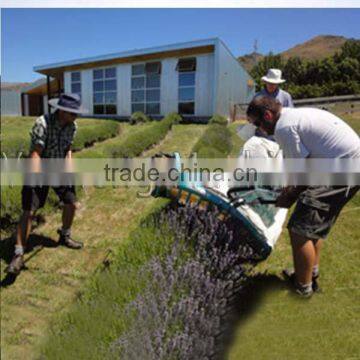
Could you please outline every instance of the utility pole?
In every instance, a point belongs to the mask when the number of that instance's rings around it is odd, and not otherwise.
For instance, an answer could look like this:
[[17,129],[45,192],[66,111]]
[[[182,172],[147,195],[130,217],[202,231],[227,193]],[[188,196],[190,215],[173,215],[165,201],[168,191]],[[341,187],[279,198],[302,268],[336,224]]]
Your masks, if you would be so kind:
[[254,41],[253,50],[254,48],[254,53],[257,53],[258,49],[258,41],[256,38]]

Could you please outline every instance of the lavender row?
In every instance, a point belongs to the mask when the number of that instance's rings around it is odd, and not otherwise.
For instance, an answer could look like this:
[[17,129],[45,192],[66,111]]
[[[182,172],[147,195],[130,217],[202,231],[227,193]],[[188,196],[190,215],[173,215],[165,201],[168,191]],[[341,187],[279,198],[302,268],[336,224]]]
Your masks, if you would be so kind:
[[127,307],[126,316],[131,325],[126,333],[110,345],[112,358],[131,359],[167,359],[211,359],[219,357],[223,349],[223,336],[228,326],[234,301],[246,280],[249,267],[247,259],[252,258],[253,252],[245,243],[245,239],[240,237],[237,223],[219,221],[216,209],[205,212],[189,207],[178,207],[174,209],[169,208],[159,216],[155,225],[158,230],[157,242],[170,234],[174,239],[169,253],[163,258],[154,258],[140,270],[139,276],[147,276],[148,284],[143,292]]

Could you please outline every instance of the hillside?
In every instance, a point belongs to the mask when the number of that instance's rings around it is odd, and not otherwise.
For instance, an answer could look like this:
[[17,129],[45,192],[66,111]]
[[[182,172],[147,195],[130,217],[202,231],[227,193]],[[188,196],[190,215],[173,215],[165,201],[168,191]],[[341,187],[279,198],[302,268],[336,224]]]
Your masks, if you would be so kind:
[[[328,35],[319,35],[303,43],[295,45],[295,46],[279,54],[285,59],[287,59],[290,57],[300,57],[301,59],[314,60],[316,59],[319,60],[324,58],[335,54],[348,39],[344,37],[340,36]],[[250,71],[255,64],[263,58],[263,55],[259,53],[253,53],[238,57],[239,61],[243,64],[247,71]]]
[[346,42],[347,38],[341,36],[325,35],[321,35],[315,37],[310,40],[303,43],[295,46],[286,51],[282,52],[281,54],[284,59],[288,59],[290,57],[300,57],[301,59],[316,60],[322,59],[326,57],[334,55],[338,51],[339,51],[343,44]]
[[260,61],[263,57],[263,55],[259,53],[253,52],[253,53],[238,57],[238,59],[242,64],[247,71],[250,71],[255,64]]
[[31,84],[32,83],[25,83],[13,82],[15,83],[9,82],[1,82],[1,89],[12,90],[18,91],[27,86]]

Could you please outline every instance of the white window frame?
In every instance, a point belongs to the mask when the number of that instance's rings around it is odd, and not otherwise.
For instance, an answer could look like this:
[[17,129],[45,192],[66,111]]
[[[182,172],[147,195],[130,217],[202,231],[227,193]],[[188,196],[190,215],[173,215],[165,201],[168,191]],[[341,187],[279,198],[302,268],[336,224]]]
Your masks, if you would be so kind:
[[[195,71],[179,72],[178,70],[178,111],[180,115],[188,116],[195,115],[196,111],[195,112],[196,106],[196,69]],[[191,101],[181,101],[180,98],[180,89],[185,89],[188,88],[193,88],[194,90],[194,99]],[[183,74],[194,74],[194,85],[180,85],[180,75]],[[194,103],[194,110],[193,114],[183,114],[179,112],[179,108],[180,104],[185,104],[188,103]]]
[[[162,72],[161,70],[162,64],[161,60],[152,60],[152,61],[136,63],[132,63],[131,66],[131,92],[130,96],[131,104],[131,111],[133,114],[133,104],[144,104],[144,114],[151,116],[157,116],[161,115],[161,76]],[[146,80],[147,76],[146,69],[146,63],[153,63],[155,62],[159,62],[160,64],[160,73],[149,73],[151,74],[155,74],[159,75],[159,87],[147,87]],[[159,100],[157,101],[147,101],[146,98],[146,91],[150,91],[148,90],[158,90],[159,92]],[[144,78],[144,87],[140,88],[133,89],[132,86],[132,79],[134,79],[135,78]],[[135,91],[144,91],[144,100],[142,101],[133,101],[132,96],[132,92]],[[159,104],[159,113],[148,113],[146,112],[146,108],[147,104]],[[144,68],[144,74],[134,75],[132,73],[133,66],[138,66],[143,64]]]
[[[80,71],[73,71],[71,72],[70,73],[70,85],[71,93],[74,93],[79,95],[81,99],[82,87],[82,72]],[[80,86],[80,92],[73,92],[72,88],[74,84],[79,84]],[[75,73],[79,73],[79,80],[77,80],[73,81],[72,77],[73,76],[71,75]]]
[[[108,66],[104,67],[92,68],[92,98],[93,110],[93,114],[97,116],[113,116],[118,114],[118,110],[117,97],[118,93],[117,74],[117,66]],[[115,93],[115,100],[116,98],[115,104],[106,104],[105,99],[105,93],[108,92]],[[107,80],[115,80],[116,88],[115,90],[105,90],[105,81]],[[103,81],[104,83],[104,89],[101,91],[94,91],[94,82],[96,82],[97,81]],[[103,103],[101,104],[95,104],[94,99],[95,93],[102,93],[103,95]],[[100,105],[104,106],[104,113],[102,114],[95,114],[94,108],[96,105]],[[105,71],[108,69],[115,69],[115,76],[110,78],[106,78],[105,75]],[[115,110],[116,110],[114,114],[107,114],[106,111],[106,106],[108,105],[115,106]],[[96,70],[103,70],[103,77],[100,79],[95,79],[94,76],[94,71],[98,71]]]

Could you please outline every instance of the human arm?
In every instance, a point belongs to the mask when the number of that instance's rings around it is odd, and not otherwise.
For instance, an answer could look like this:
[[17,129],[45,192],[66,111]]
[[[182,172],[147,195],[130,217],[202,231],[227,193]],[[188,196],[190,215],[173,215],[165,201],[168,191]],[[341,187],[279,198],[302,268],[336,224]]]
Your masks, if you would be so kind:
[[302,192],[306,190],[307,186],[286,186],[281,192],[278,198],[277,199],[276,205],[277,207],[286,208],[290,208],[297,200]]

